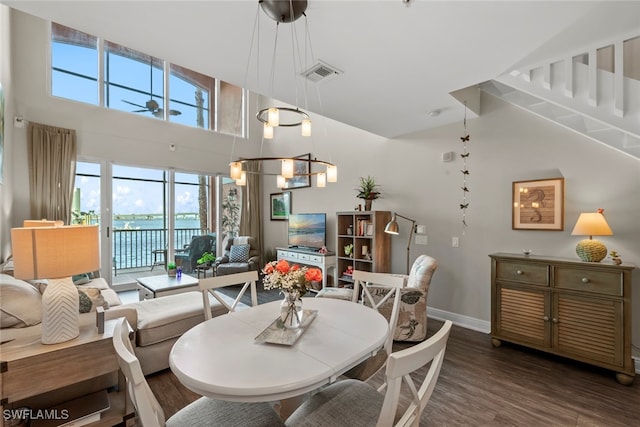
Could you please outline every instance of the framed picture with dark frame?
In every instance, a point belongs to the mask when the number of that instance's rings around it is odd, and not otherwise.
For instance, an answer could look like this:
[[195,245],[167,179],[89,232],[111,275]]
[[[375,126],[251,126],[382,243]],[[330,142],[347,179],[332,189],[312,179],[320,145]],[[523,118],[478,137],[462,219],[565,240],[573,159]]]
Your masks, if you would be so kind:
[[291,211],[291,191],[279,193],[272,193],[270,196],[270,204],[271,220],[287,220]]
[[311,170],[311,154],[310,153],[299,156],[294,157],[302,160],[294,160],[294,177],[285,180],[285,189],[294,189],[299,188],[310,187],[311,185],[310,168]]
[[512,230],[543,230],[562,231],[564,227],[564,178],[545,179],[513,182],[512,187]]

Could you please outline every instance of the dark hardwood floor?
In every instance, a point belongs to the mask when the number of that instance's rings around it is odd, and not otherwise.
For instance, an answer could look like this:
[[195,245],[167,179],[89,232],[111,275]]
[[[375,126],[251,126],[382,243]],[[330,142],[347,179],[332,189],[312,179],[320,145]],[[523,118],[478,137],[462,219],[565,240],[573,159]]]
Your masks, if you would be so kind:
[[[640,426],[640,377],[630,386],[619,385],[612,372],[506,343],[499,348],[492,348],[489,335],[455,326],[449,337],[445,360],[433,395],[422,416],[420,425],[429,426],[600,426],[613,427]],[[164,409],[167,417],[199,396],[184,388],[170,371],[166,370],[148,377],[148,382]],[[429,336],[436,332],[443,322],[429,319]],[[384,376],[380,373],[369,381],[375,386],[380,385]],[[406,348],[410,343],[395,343],[394,349]]]

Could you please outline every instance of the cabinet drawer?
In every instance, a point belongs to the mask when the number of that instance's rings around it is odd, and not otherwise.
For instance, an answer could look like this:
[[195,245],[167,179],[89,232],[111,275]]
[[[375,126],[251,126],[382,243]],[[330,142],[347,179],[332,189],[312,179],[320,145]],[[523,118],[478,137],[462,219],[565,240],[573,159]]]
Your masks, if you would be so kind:
[[549,266],[545,264],[525,263],[500,260],[496,262],[496,278],[499,280],[513,281],[523,283],[534,284],[548,286],[549,282],[548,281],[549,274],[548,273]]
[[307,254],[298,254],[298,259],[302,261],[308,261],[310,258],[311,257]]
[[317,263],[322,263],[322,257],[314,255],[309,255],[309,261]]
[[578,268],[556,267],[554,272],[555,277],[554,284],[556,288],[580,290],[581,291],[611,295],[622,296],[623,286],[623,277],[621,272],[613,272],[582,269]]
[[294,252],[291,252],[282,250],[278,250],[277,253],[278,259],[298,259],[298,254]]

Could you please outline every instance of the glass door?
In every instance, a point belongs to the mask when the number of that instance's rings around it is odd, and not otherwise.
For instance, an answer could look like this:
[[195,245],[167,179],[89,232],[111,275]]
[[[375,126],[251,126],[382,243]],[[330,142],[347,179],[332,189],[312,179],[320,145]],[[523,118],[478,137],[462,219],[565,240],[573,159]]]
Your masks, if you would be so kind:
[[[134,289],[137,277],[165,274],[166,264],[188,253],[188,246],[193,236],[211,234],[216,237],[219,224],[217,189],[215,178],[206,174],[120,165],[115,164],[78,161],[72,211],[72,224],[98,224],[101,229],[101,274],[117,290]],[[239,220],[239,210],[230,209],[226,200],[227,213],[224,220],[225,228],[236,229],[235,223]],[[234,199],[234,192],[225,184],[225,201],[229,196]]]
[[99,225],[101,240],[100,246],[101,260],[101,273],[103,276],[108,272],[111,261],[109,257],[110,251],[105,243],[109,240],[104,238],[106,231],[103,224],[109,224],[109,221],[103,223],[102,219],[109,217],[102,214],[105,207],[101,198],[102,193],[101,188],[103,172],[102,172],[102,163],[77,161],[76,164],[76,176],[72,204],[72,209],[71,224],[76,224]]
[[168,186],[167,171],[159,169],[153,169],[113,164],[112,169],[112,194],[111,223],[112,227],[111,242],[113,263],[112,274],[112,285],[115,287],[134,284],[137,277],[164,274],[167,260],[168,238],[167,193]]
[[184,271],[191,274],[193,266],[190,260],[192,256],[201,256],[191,252],[190,243],[194,237],[209,234],[215,238],[215,222],[211,214],[211,178],[207,175],[194,173],[174,172],[174,185],[173,240],[174,254],[169,257],[179,266],[184,267]]

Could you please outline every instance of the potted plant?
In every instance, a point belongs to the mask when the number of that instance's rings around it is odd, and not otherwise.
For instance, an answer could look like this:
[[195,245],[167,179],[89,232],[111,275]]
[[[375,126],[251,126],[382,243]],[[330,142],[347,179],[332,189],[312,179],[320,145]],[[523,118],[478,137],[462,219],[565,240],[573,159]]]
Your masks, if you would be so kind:
[[172,277],[175,277],[176,275],[176,264],[172,262],[169,262],[167,265],[167,274]]
[[622,261],[617,251],[611,251],[610,254],[610,256],[614,264],[619,265],[623,262]]
[[197,260],[197,264],[200,265],[205,265],[210,266],[215,262],[216,258],[211,252],[204,252],[201,257]]
[[372,201],[380,197],[379,185],[376,183],[374,178],[370,176],[360,177],[360,181],[359,185],[356,189],[357,193],[357,197],[365,200],[365,211],[371,211]]
[[353,249],[353,243],[352,245],[351,243],[345,246],[344,247],[344,252],[346,256],[352,257]]

